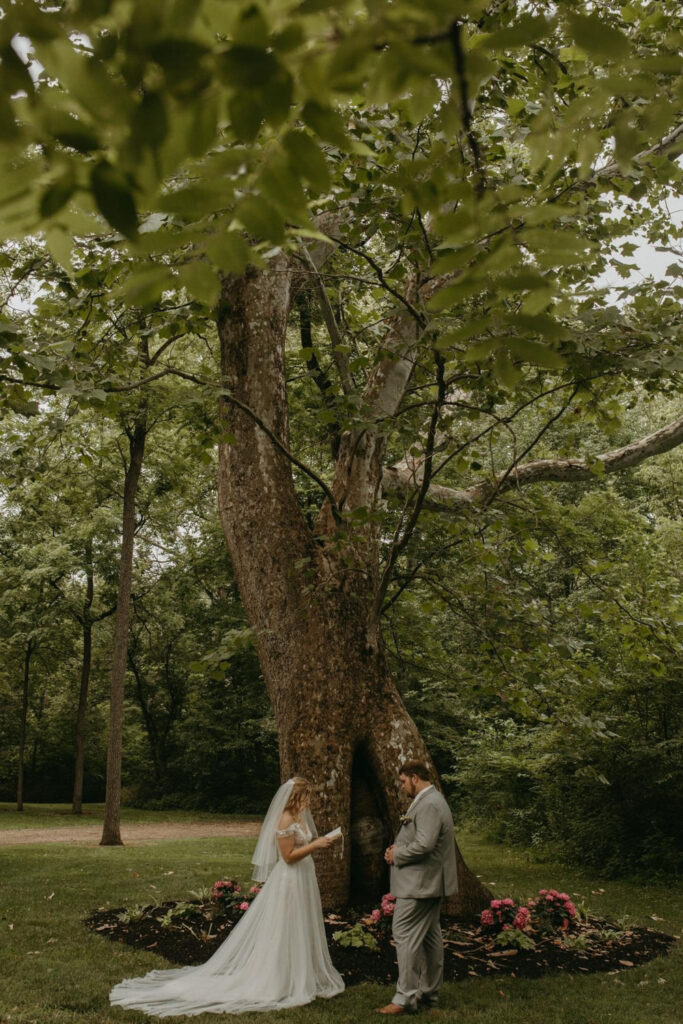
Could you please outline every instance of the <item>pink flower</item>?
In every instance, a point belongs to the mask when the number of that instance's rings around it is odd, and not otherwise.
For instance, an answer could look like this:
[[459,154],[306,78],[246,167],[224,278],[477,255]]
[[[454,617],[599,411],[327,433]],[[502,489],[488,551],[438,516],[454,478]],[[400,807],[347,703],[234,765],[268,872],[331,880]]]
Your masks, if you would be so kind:
[[569,925],[569,920],[565,918],[562,922],[561,927],[564,930],[568,929]]
[[239,886],[235,885],[234,886],[234,892],[239,893],[237,892],[241,892],[241,888]]
[[505,906],[514,906],[514,901],[510,898],[506,898],[502,900],[502,905]]
[[247,901],[243,901],[243,902],[239,904],[239,909],[243,911],[245,911],[249,909],[249,904]]
[[394,911],[395,899],[391,893],[386,893],[381,900],[381,909],[385,916],[391,916]]
[[503,931],[512,929],[510,928],[512,927],[508,924],[504,924],[502,927],[502,929]]
[[481,925],[489,926],[493,926],[494,922],[493,913],[489,908],[481,912],[480,921]]
[[376,923],[380,920],[381,916],[381,911],[378,909],[374,909],[371,913],[370,917],[371,917],[372,921]]
[[559,893],[559,898],[562,900],[568,901],[570,899],[569,898],[568,894],[564,893]]
[[558,898],[559,894],[556,890],[552,889],[548,891],[549,895],[554,898]]
[[542,896],[543,896],[547,895],[548,891],[549,890],[543,889],[539,889],[538,894]]
[[523,930],[528,924],[530,915],[529,910],[525,907],[520,907],[513,921],[513,926],[521,930]]
[[260,891],[260,887],[255,885],[250,888],[249,891],[250,894],[256,894]]
[[496,900],[492,900],[490,904],[491,908],[496,909],[500,907],[502,903],[503,902],[499,899],[494,899]]

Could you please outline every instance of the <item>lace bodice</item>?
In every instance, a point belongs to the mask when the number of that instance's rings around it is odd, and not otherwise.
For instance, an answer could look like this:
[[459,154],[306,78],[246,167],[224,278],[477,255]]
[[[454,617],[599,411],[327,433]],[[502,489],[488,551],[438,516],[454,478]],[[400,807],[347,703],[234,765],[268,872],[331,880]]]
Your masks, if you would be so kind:
[[276,830],[276,837],[282,837],[293,836],[295,847],[300,847],[305,845],[311,841],[312,837],[311,831],[304,825],[298,822],[294,822],[286,828],[281,830]]

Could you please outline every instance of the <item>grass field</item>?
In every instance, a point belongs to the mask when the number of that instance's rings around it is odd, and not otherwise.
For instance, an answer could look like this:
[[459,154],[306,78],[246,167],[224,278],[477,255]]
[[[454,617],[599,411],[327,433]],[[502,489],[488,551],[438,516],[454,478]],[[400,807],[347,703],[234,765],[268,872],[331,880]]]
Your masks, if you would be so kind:
[[[84,804],[82,815],[73,815],[69,804],[45,804],[37,805],[25,804],[23,812],[16,812],[16,803],[0,802],[0,831],[8,829],[74,827],[97,824],[103,822],[104,804]],[[163,822],[207,821],[258,818],[258,816],[225,814],[221,815],[198,811],[153,811],[130,808],[122,808],[121,821],[125,824],[155,824]]]
[[[146,1020],[142,1014],[108,1007],[108,990],[118,981],[163,965],[155,955],[112,943],[84,929],[82,920],[93,907],[133,905],[187,897],[191,889],[229,875],[247,881],[253,840],[244,838],[213,838],[109,848],[55,844],[0,848],[0,1023],[5,1024],[98,1024]],[[681,1018],[683,954],[679,944],[669,957],[614,975],[555,976],[532,981],[481,979],[447,985],[443,990],[441,1020],[487,1024],[679,1024]],[[531,896],[539,886],[552,886],[579,894],[596,913],[680,934],[683,923],[683,893],[664,886],[598,881],[589,874],[550,863],[534,864],[522,853],[490,844],[467,832],[459,837],[467,860],[498,895]],[[373,1018],[373,1009],[391,999],[392,988],[366,985],[350,989],[335,1000],[275,1014],[242,1014],[241,1021],[313,1024],[324,1021],[339,1024]],[[199,1024],[216,1024],[217,1016],[206,1014],[191,1019]],[[54,812],[40,808],[34,816],[42,823]]]

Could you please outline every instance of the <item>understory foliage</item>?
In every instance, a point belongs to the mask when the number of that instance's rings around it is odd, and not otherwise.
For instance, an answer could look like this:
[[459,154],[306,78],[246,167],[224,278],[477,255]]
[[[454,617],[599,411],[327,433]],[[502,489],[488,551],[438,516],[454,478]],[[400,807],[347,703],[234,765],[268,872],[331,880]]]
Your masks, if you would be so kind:
[[388,613],[395,663],[410,709],[428,736],[460,820],[472,820],[496,837],[610,871],[680,872],[683,811],[682,696],[680,682],[680,501],[681,459],[676,453],[602,489],[557,488],[552,494],[519,494],[507,515],[491,519],[484,530],[477,523],[455,557],[444,559],[436,543],[433,558],[416,571],[417,588]]

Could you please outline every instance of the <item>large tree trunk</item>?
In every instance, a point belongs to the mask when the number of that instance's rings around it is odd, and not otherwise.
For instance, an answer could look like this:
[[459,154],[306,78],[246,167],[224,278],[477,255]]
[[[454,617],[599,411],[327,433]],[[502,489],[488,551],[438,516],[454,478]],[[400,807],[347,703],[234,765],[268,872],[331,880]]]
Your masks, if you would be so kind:
[[94,575],[92,559],[92,542],[88,539],[85,550],[86,588],[82,617],[83,640],[81,673],[75,735],[75,750],[74,783],[72,806],[72,814],[82,815],[85,736],[89,683],[92,658],[92,627],[91,612],[94,596]]
[[105,807],[103,829],[100,845],[122,845],[120,830],[121,769],[122,761],[122,737],[125,679],[127,664],[128,636],[134,548],[136,494],[143,461],[147,427],[146,411],[142,408],[129,438],[129,463],[125,474],[122,537],[117,604],[115,619],[115,634],[112,660]]
[[22,697],[20,723],[19,752],[17,778],[17,811],[23,811],[24,777],[24,766],[29,699],[30,677],[30,663],[34,646],[33,639],[28,639],[25,650],[23,678],[22,685]]
[[[316,537],[303,517],[295,491],[290,462],[259,425],[255,416],[286,446],[288,439],[284,362],[284,343],[291,287],[284,256],[264,272],[251,269],[243,278],[225,283],[219,323],[224,387],[252,416],[226,398],[222,404],[222,426],[236,441],[220,446],[219,499],[222,522],[245,609],[257,636],[260,661],[278,725],[282,778],[301,773],[316,786],[313,811],[320,831],[342,826],[347,838],[342,862],[336,850],[318,856],[318,875],[325,907],[376,898],[389,887],[382,854],[394,832],[404,803],[399,792],[398,766],[411,756],[430,762],[428,752],[389,675],[375,613],[378,573],[377,541],[370,530],[334,536],[324,527]],[[470,913],[485,904],[487,892],[461,861],[461,896],[449,910]],[[379,480],[379,446],[374,445],[363,455],[367,476]]]

